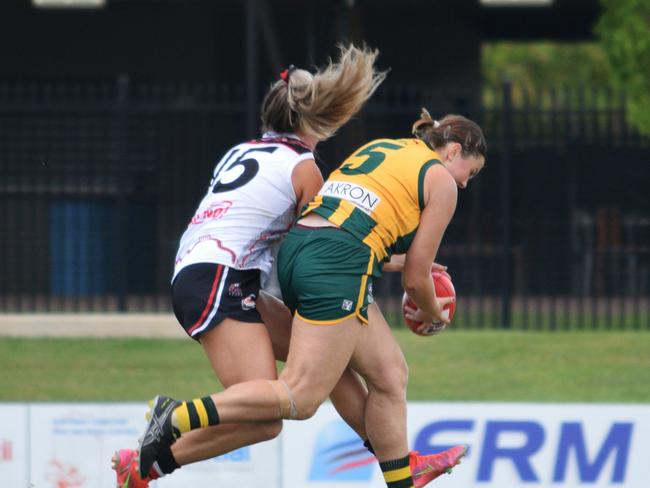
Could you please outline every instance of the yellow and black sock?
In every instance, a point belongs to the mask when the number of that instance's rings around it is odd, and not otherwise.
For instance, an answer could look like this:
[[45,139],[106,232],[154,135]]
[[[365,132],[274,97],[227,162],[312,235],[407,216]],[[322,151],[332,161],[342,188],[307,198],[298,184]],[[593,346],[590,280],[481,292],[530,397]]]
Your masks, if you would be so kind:
[[386,483],[388,488],[413,488],[413,484],[409,462],[409,457],[408,455],[403,458],[379,463]]
[[184,402],[174,410],[173,422],[175,426],[182,434],[194,429],[207,427],[219,424],[219,418],[216,407],[210,396],[205,397]]

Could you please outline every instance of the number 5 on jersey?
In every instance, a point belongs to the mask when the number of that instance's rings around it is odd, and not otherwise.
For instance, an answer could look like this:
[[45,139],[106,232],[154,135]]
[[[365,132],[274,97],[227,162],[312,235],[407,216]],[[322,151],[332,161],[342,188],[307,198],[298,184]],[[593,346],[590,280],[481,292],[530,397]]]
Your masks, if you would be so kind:
[[240,154],[234,161],[231,161],[235,154],[236,150],[224,158],[223,162],[217,166],[210,184],[212,188],[212,193],[218,193],[230,191],[240,187],[252,180],[258,172],[259,168],[259,162],[252,156],[246,157],[249,153],[260,152],[273,153],[278,147],[267,146],[263,147],[249,149]]

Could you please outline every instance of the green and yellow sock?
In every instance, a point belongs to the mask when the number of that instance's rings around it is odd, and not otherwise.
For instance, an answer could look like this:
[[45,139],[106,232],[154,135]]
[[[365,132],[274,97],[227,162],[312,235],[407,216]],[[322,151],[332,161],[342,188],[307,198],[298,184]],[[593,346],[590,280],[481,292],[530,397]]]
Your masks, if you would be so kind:
[[219,417],[213,401],[210,396],[183,402],[174,410],[172,420],[173,425],[183,434],[195,429],[202,428],[219,424]]
[[403,458],[379,463],[386,483],[388,488],[414,488],[409,462],[409,457],[408,455]]

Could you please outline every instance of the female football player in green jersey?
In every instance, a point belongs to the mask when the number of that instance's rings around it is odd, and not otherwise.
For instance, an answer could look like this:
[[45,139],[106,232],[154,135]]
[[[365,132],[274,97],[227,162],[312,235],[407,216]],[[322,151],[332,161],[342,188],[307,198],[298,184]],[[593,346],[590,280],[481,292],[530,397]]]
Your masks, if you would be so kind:
[[[402,284],[418,308],[410,318],[427,322],[448,322],[441,310],[452,298],[436,298],[430,270],[445,231],[455,211],[458,193],[484,167],[487,148],[480,126],[462,116],[450,115],[434,122],[425,110],[413,129],[414,138],[374,140],[357,150],[330,176],[283,242],[278,259],[278,272],[284,300],[294,313],[289,351],[286,365],[278,380],[257,380],[240,383],[204,398],[182,402],[163,396],[156,397],[152,405],[151,420],[141,443],[140,471],[146,473],[160,451],[188,431],[218,424],[310,418],[330,393],[349,364],[367,381],[368,393],[364,412],[366,432],[384,475],[387,486],[393,488],[420,486],[427,481],[413,471],[431,468],[415,464],[408,452],[406,429],[406,405],[407,365],[386,321],[372,298],[372,281],[382,275],[382,266],[393,254],[406,253]],[[199,418],[196,414],[197,403],[209,413]],[[461,446],[455,457],[460,457],[464,451]]]

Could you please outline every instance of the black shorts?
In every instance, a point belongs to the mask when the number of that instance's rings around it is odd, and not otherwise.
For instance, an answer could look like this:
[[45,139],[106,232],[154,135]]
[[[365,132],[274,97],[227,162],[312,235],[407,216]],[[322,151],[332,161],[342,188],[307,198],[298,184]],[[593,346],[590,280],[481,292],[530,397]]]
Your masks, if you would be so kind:
[[197,339],[203,333],[215,327],[226,318],[249,323],[261,323],[262,319],[256,308],[256,302],[260,289],[260,271],[256,269],[246,270],[237,270],[224,265],[209,263],[197,263],[182,269],[174,279],[171,289],[173,310],[177,319],[190,337]]

